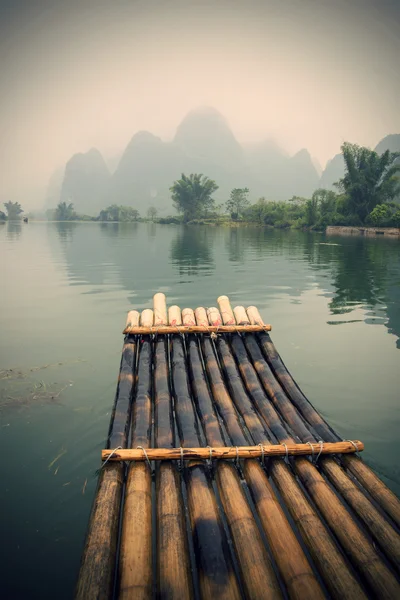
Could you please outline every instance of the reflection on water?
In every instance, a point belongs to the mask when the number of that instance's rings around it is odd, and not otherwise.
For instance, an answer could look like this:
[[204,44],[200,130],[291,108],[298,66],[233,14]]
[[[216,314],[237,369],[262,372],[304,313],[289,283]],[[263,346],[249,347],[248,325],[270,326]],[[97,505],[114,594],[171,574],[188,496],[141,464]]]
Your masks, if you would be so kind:
[[177,234],[172,240],[170,254],[172,264],[177,267],[179,274],[185,274],[192,275],[196,274],[200,271],[210,272],[214,263],[213,256],[213,243],[215,235],[215,230],[211,227],[183,227],[178,230]]
[[[245,227],[164,226],[153,223],[7,223],[0,227],[0,276],[2,283],[0,319],[0,454],[10,456],[3,464],[0,510],[7,518],[0,521],[0,538],[8,551],[3,567],[2,592],[6,598],[53,598],[57,588],[57,598],[71,598],[96,482],[95,475],[108,426],[120,356],[122,330],[126,311],[134,307],[140,309],[151,306],[153,292],[164,291],[170,303],[182,306],[214,305],[218,296],[226,293],[236,305],[254,303],[273,326],[273,340],[302,388],[330,422],[344,437],[362,439],[366,445],[365,457],[395,491],[400,492],[400,473],[396,458],[399,421],[398,389],[400,322],[400,256],[398,240],[357,237],[336,238],[304,232]],[[6,369],[12,369],[18,378],[1,381]],[[9,398],[23,399],[23,410]],[[59,393],[56,402],[42,401]],[[18,372],[30,375],[19,380]]]

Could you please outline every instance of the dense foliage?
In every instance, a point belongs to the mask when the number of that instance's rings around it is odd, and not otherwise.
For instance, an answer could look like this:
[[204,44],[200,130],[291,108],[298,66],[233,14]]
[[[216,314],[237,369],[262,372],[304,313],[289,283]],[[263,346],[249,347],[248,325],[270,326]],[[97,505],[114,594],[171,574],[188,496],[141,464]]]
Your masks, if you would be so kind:
[[377,205],[381,205],[394,199],[399,190],[399,181],[398,174],[400,166],[396,160],[400,157],[400,153],[387,151],[380,155],[368,148],[345,142],[341,147],[345,165],[345,175],[337,184],[338,188],[344,195],[342,207],[343,213],[351,216],[355,222],[364,223]]
[[117,221],[128,222],[137,221],[139,218],[139,211],[132,207],[126,206],[119,206],[115,204],[104,209],[100,212],[98,220],[103,221]]
[[58,204],[54,214],[54,220],[61,221],[69,221],[77,219],[77,215],[74,209],[73,203],[67,204],[65,201]]
[[19,220],[20,218],[20,214],[25,211],[22,210],[20,203],[16,202],[12,202],[10,201],[8,202],[4,202],[4,206],[5,206],[7,212],[7,216],[8,220]]
[[214,200],[211,195],[219,188],[216,182],[201,174],[191,174],[188,176],[182,174],[180,179],[174,182],[170,190],[173,203],[177,211],[183,214],[183,219],[185,223],[197,218],[202,217],[214,207]]
[[249,189],[247,188],[235,188],[231,191],[229,200],[226,203],[226,210],[233,220],[241,218],[250,204],[248,199]]

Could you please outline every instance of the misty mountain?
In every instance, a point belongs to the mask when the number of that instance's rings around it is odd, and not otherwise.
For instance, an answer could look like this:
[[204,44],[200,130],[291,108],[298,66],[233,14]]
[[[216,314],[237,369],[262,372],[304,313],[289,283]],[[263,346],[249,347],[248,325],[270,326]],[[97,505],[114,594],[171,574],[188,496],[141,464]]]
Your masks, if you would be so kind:
[[96,215],[105,205],[105,200],[108,194],[110,179],[110,174],[104,159],[101,154],[97,149],[93,148],[87,152],[75,154],[66,164],[60,197],[61,201],[72,202],[76,211],[81,214]]
[[64,176],[65,168],[59,168],[54,171],[49,180],[48,186],[47,186],[44,204],[44,210],[55,207],[60,200],[61,192]]
[[[319,187],[327,189],[336,190],[333,184],[344,176],[344,162],[342,154],[337,154],[327,163],[326,167],[321,176]],[[386,136],[378,143],[374,149],[379,155],[388,150],[391,152],[400,152],[400,134],[391,134]]]
[[319,177],[308,152],[304,149],[291,158],[275,143],[268,141],[250,148],[243,148],[236,139],[225,118],[215,109],[207,107],[191,111],[179,124],[173,141],[168,143],[148,132],[140,132],[134,135],[123,154],[112,180],[110,190],[117,203],[133,205],[143,213],[150,204],[154,205],[163,213],[172,211],[169,188],[182,173],[202,173],[215,180],[220,187],[215,195],[217,202],[226,201],[232,188],[237,187],[249,187],[252,199],[264,196],[270,199],[285,199],[295,194],[310,195],[318,183]]
[[[93,149],[84,154],[76,154],[67,162],[60,199],[73,202],[78,212],[95,215],[105,206],[116,203],[135,207],[144,216],[148,207],[152,205],[158,209],[160,215],[170,214],[173,210],[169,189],[174,181],[184,173],[202,173],[215,180],[220,187],[214,196],[217,202],[226,202],[233,187],[249,187],[252,202],[262,196],[270,200],[284,200],[296,196],[310,197],[316,188],[336,189],[332,185],[344,175],[344,162],[341,154],[336,155],[327,165],[321,176],[313,158],[305,147],[291,157],[272,139],[248,146],[242,146],[236,139],[226,119],[215,109],[207,107],[190,111],[178,126],[173,141],[167,142],[147,131],[140,131],[133,136],[119,159],[115,172],[111,176],[103,158],[98,150]],[[381,152],[388,148],[392,150],[400,148],[400,135],[391,135],[381,140],[376,149]]]
[[386,136],[379,142],[375,148],[375,151],[381,154],[387,150],[391,152],[400,152],[400,134],[391,134]]
[[326,166],[320,178],[319,187],[330,190],[337,191],[337,189],[333,184],[337,182],[344,176],[344,160],[342,154],[336,154],[332,159],[328,161]]

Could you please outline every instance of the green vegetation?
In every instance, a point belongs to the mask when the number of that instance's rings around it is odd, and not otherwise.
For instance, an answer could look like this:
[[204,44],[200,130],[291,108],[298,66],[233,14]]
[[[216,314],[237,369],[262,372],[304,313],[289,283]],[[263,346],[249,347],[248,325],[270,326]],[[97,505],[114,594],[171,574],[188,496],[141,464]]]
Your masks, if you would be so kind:
[[150,206],[147,211],[147,216],[153,223],[157,216],[158,212],[158,211],[154,206]]
[[350,215],[355,222],[364,223],[377,205],[382,205],[393,200],[398,192],[399,179],[396,175],[400,169],[400,165],[395,163],[396,159],[400,157],[400,153],[386,151],[381,155],[367,148],[345,142],[341,148],[345,164],[345,176],[337,184],[338,188],[344,195],[342,207],[344,214]]
[[20,218],[20,214],[25,211],[22,210],[20,203],[16,202],[12,202],[10,201],[8,202],[4,202],[4,206],[5,206],[7,212],[7,216],[8,220],[19,220]]
[[247,188],[235,188],[231,191],[229,200],[226,203],[226,209],[232,220],[236,221],[244,215],[246,210],[250,204],[248,199],[249,189]]
[[175,181],[170,189],[173,203],[177,211],[183,214],[183,220],[185,223],[202,217],[212,209],[214,205],[214,200],[211,195],[219,188],[216,182],[201,174],[191,174],[188,176],[182,174],[181,179]]
[[99,215],[98,220],[104,222],[110,221],[114,221],[129,222],[138,221],[139,217],[139,211],[131,207],[125,206],[119,206],[114,204],[101,211]]
[[57,206],[54,215],[54,219],[58,221],[69,221],[77,219],[77,215],[74,209],[73,203],[60,202]]
[[[103,209],[97,217],[77,214],[72,203],[60,202],[56,209],[46,211],[47,220],[70,221],[130,222],[146,220],[163,224],[224,224],[251,223],[266,227],[323,230],[329,225],[348,226],[357,225],[392,227],[400,227],[400,205],[393,201],[400,196],[400,153],[387,151],[381,154],[367,148],[345,142],[341,147],[345,165],[345,175],[336,185],[338,192],[318,188],[310,198],[294,197],[285,201],[276,202],[261,198],[250,204],[248,188],[233,188],[226,202],[215,205],[213,194],[220,188],[215,181],[202,174],[181,175],[180,179],[174,181],[170,189],[173,205],[180,214],[158,218],[158,209],[150,204],[147,210],[145,219],[141,219],[139,211],[131,206],[113,204]],[[5,202],[8,217],[0,210],[0,220],[17,219],[23,211],[19,203]]]

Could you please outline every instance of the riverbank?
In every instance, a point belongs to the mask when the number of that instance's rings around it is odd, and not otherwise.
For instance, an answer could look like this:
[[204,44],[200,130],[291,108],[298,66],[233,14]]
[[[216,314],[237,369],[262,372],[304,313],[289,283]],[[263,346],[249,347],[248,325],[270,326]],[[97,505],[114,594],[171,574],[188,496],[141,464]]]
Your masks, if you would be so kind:
[[357,227],[353,226],[349,227],[341,226],[327,226],[326,231],[326,235],[366,235],[371,236],[382,235],[400,237],[400,228],[380,227],[362,227],[364,226]]

